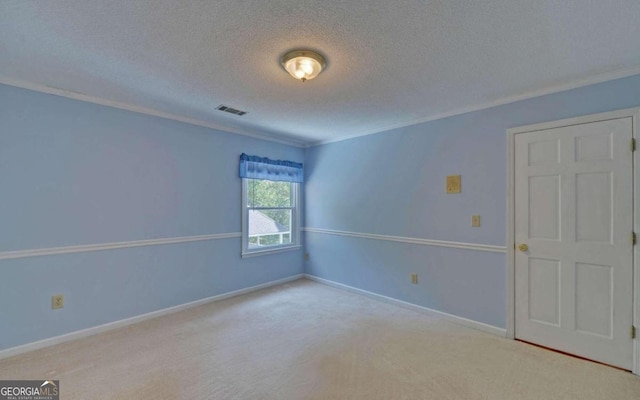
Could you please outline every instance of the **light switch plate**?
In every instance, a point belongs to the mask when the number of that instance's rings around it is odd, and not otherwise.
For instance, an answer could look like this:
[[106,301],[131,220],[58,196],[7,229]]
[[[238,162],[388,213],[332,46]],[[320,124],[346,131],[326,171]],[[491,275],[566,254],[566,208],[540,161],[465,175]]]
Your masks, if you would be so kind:
[[446,194],[460,193],[461,191],[461,176],[459,175],[448,175],[446,181]]
[[59,309],[64,307],[64,296],[60,294],[58,295],[53,295],[52,298],[52,309]]
[[481,219],[480,215],[472,215],[472,227],[480,227],[481,223]]

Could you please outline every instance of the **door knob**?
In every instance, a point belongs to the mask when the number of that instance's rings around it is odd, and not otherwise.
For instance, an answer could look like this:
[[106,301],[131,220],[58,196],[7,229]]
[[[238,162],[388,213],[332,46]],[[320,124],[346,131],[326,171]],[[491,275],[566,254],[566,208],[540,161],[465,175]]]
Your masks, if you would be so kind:
[[519,245],[519,250],[522,252],[526,252],[528,249],[528,245],[523,243]]

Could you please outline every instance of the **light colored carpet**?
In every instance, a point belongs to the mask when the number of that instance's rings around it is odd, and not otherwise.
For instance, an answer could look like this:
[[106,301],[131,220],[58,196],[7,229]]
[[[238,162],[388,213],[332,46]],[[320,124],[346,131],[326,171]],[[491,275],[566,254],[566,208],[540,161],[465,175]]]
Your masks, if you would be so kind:
[[99,335],[0,361],[0,379],[60,379],[61,399],[398,399],[427,399],[450,400],[475,399],[640,399],[640,378],[629,373],[498,337],[309,281],[301,281],[202,306]]

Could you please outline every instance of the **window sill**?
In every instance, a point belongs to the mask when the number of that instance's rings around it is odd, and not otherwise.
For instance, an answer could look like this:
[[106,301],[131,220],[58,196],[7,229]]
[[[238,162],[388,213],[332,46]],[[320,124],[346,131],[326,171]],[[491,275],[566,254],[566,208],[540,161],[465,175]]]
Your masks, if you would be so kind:
[[243,258],[247,258],[259,256],[272,254],[291,251],[299,250],[303,246],[297,245],[292,246],[280,247],[262,250],[257,250],[245,252],[242,252],[241,257]]

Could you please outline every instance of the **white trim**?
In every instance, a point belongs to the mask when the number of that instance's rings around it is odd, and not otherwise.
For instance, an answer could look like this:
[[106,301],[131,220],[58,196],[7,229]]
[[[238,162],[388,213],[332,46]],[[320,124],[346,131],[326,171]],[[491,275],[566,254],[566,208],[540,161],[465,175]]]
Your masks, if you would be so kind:
[[580,116],[558,120],[539,123],[511,128],[507,130],[508,134],[515,135],[515,134],[552,129],[557,128],[603,121],[622,118],[635,117],[639,109],[638,107],[631,108],[607,112]]
[[596,75],[590,78],[571,81],[571,82],[548,86],[542,89],[526,92],[519,95],[510,96],[499,98],[493,101],[485,102],[434,115],[382,127],[339,138],[315,142],[307,146],[310,147],[333,143],[396,129],[464,114],[520,101],[537,97],[570,90],[578,88],[640,74],[640,66],[635,68],[619,70]]
[[162,245],[201,241],[235,238],[241,237],[241,232],[234,232],[232,233],[226,233],[192,236],[131,241],[68,246],[49,248],[32,249],[0,252],[0,260],[53,255],[60,254],[76,253],[117,249],[146,246]]
[[[640,120],[640,108],[632,108],[565,119],[512,128],[507,130],[507,257],[506,261],[507,277],[507,338],[515,339],[515,199],[515,151],[514,147],[516,134],[528,132],[614,119],[632,117],[633,138],[640,140],[640,131],[638,127]],[[634,325],[640,329],[640,246],[636,245],[634,249],[634,282],[633,293]],[[635,206],[640,197],[640,149],[637,149],[633,155],[634,175],[633,223],[635,232],[640,232],[640,212]],[[632,372],[640,376],[640,338],[636,337],[633,343],[633,365]]]
[[442,312],[432,309],[385,296],[336,282],[308,274],[304,274],[304,278],[323,284],[380,301],[405,308],[434,317],[438,317],[453,323],[499,336],[505,337],[506,330],[498,327],[473,320]]
[[[633,324],[636,328],[636,338],[634,341],[634,360],[632,372],[637,375],[640,375],[640,338],[638,332],[640,329],[640,245],[634,246],[633,262],[634,266],[634,320]],[[633,215],[634,232],[640,233],[640,212],[636,205],[640,198],[640,149],[636,149],[633,155],[633,163],[634,169],[633,173],[634,185],[633,202],[634,206]],[[640,128],[638,125],[640,122],[640,108],[637,108],[632,118],[633,137],[637,142],[640,138]]]
[[278,246],[275,245],[266,247],[263,249],[249,249],[249,239],[248,235],[249,229],[249,219],[248,214],[251,209],[247,206],[248,202],[248,180],[251,178],[242,178],[241,204],[242,214],[241,218],[242,224],[241,258],[245,258],[265,255],[299,249],[301,247],[300,234],[301,229],[300,226],[300,205],[302,203],[300,183],[290,182],[292,190],[290,194],[292,207],[282,208],[285,209],[291,209],[291,235],[292,243]]
[[[241,257],[244,257],[245,249],[249,248],[248,247],[248,193],[248,186],[247,179],[243,178],[241,180],[241,221],[242,225],[241,240]],[[245,232],[247,233],[245,236]]]
[[295,189],[295,212],[294,216],[295,220],[295,242],[297,246],[302,246],[302,210],[304,204],[303,191],[303,183],[298,183],[294,185]]
[[303,274],[299,274],[289,277],[226,293],[159,310],[125,319],[104,324],[58,336],[22,345],[2,350],[0,350],[0,359],[11,357],[58,344],[91,336],[138,323],[147,320],[171,314],[191,308],[210,303],[242,295],[270,287],[275,286],[297,280],[303,278]]
[[259,134],[210,122],[185,117],[153,109],[105,99],[59,88],[55,88],[40,84],[0,76],[0,84],[7,85],[92,103],[177,121],[227,132],[302,148],[306,148],[353,139],[359,137],[424,123],[516,102],[541,96],[565,91],[640,74],[640,66],[596,75],[590,78],[576,80],[566,83],[548,86],[542,89],[530,91],[517,95],[499,98],[495,100],[457,109],[450,111],[394,124],[334,139],[319,141],[312,143],[306,140],[297,140],[293,138],[281,139],[274,138],[265,134]]
[[0,84],[11,86],[72,99],[133,112],[152,116],[171,120],[221,131],[225,132],[288,145],[303,148],[309,147],[306,141],[293,139],[283,139],[275,138],[266,134],[260,134],[242,129],[234,128],[220,124],[182,116],[145,107],[97,97],[59,88],[51,87],[44,85],[0,76]]
[[507,278],[507,316],[506,320],[507,330],[506,336],[510,339],[515,339],[515,266],[511,265],[515,258],[515,147],[514,134],[507,131],[507,193],[506,210],[507,214],[506,218],[507,254],[506,262]]
[[248,258],[272,254],[298,250],[303,246],[300,245],[292,245],[294,246],[271,247],[267,249],[263,250],[256,250],[249,252],[243,252],[241,255],[242,258]]
[[432,246],[453,248],[502,253],[508,252],[505,246],[500,246],[484,244],[449,241],[427,239],[395,236],[376,234],[344,231],[306,227],[301,229],[306,232],[318,233],[352,237],[399,242],[406,243]]

